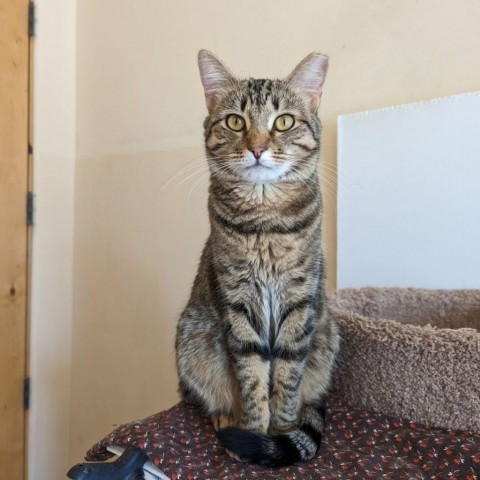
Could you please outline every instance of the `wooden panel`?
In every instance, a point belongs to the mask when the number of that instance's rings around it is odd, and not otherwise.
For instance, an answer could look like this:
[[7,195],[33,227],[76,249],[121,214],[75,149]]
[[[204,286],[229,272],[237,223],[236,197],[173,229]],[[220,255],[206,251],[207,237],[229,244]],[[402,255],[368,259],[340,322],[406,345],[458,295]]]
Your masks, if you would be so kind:
[[28,186],[29,47],[27,27],[28,11],[28,0],[0,0],[0,193],[0,479],[23,479],[25,475],[25,415],[23,407],[23,385],[26,363],[27,255],[26,197]]

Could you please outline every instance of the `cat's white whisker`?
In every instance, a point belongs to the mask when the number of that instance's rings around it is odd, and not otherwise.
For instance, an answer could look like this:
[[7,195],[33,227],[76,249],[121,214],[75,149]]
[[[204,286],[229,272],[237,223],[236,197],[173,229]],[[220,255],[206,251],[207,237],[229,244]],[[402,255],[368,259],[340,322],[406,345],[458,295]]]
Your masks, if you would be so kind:
[[214,161],[221,160],[229,157],[227,156],[218,157],[208,156],[204,154],[190,160],[186,163],[174,174],[160,187],[159,192],[161,194],[163,194],[169,185],[179,177],[185,173],[187,173],[192,170],[202,167],[208,163],[208,159]]
[[204,165],[206,161],[202,160],[201,161],[197,161],[197,163],[183,166],[172,176],[161,186],[159,190],[159,194],[163,194],[169,185],[176,179],[182,175],[182,174],[187,173],[191,170],[199,167]]
[[188,192],[188,193],[185,197],[186,201],[190,202],[192,196],[200,187],[209,183],[209,180],[208,175],[201,177],[201,180],[194,184]]
[[[342,202],[345,202],[345,199],[338,187],[337,178],[332,174],[325,171],[321,173],[320,178],[321,183],[331,190],[332,190],[335,198]],[[332,201],[332,203],[335,207],[335,213],[337,212],[337,208],[336,201]],[[349,192],[348,187],[344,186],[344,191],[348,194]]]
[[196,169],[196,171],[195,171],[186,177],[184,178],[178,183],[177,188],[192,178],[199,175],[203,175],[204,173],[208,174],[208,168],[206,164],[202,164],[200,168]]
[[[198,174],[200,175],[200,180],[199,182],[194,184],[191,189],[190,189],[186,198],[189,202],[191,195],[197,191],[203,184],[208,183],[211,172],[207,171],[203,173]],[[225,171],[229,169],[229,165],[227,164],[225,165],[216,165],[212,168],[214,169],[214,173],[220,175]]]
[[359,184],[353,181],[351,177],[344,172],[336,165],[325,162],[321,162],[320,165],[320,170],[324,167],[329,170],[336,175],[349,184],[349,186],[359,191],[363,192],[364,188]]

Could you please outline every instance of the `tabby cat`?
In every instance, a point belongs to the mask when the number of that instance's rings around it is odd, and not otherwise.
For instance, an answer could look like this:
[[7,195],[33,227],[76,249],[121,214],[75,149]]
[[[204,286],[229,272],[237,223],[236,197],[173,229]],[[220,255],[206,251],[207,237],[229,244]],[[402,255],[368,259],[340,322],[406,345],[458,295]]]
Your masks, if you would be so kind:
[[339,340],[336,324],[326,305],[324,287],[325,269],[321,246],[322,203],[317,167],[320,145],[320,123],[316,115],[328,64],[327,57],[317,53],[309,54],[285,80],[238,79],[210,52],[203,50],[199,52],[199,67],[209,113],[204,123],[205,144],[210,174],[209,199],[208,203],[211,232],[203,251],[190,299],[178,322],[176,342],[177,365],[182,399],[200,405],[211,418],[219,439],[231,455],[240,460],[271,466],[287,465],[314,457],[320,444],[324,421],[323,398],[328,387]]

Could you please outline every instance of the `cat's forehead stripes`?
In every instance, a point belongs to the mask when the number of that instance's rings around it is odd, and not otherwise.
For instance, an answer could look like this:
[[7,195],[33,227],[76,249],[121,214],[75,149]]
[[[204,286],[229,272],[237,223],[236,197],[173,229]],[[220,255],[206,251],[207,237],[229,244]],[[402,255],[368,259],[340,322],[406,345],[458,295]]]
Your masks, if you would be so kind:
[[247,84],[251,103],[256,106],[261,107],[265,105],[267,100],[271,94],[271,80],[261,79],[249,79]]
[[248,101],[248,99],[247,95],[244,95],[241,99],[241,111],[244,112]]
[[264,107],[270,99],[275,109],[279,109],[279,101],[278,94],[273,93],[274,88],[276,82],[269,79],[253,79],[251,78],[242,82],[242,90],[245,90],[241,99],[241,110],[244,111],[249,99],[251,105],[260,108]]

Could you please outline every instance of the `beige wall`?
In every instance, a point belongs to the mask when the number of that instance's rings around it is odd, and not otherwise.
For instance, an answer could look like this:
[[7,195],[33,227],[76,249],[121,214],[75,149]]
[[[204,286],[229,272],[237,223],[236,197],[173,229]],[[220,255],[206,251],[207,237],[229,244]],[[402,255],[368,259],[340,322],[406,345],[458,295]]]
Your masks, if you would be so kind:
[[68,439],[70,435],[71,343],[73,289],[73,235],[75,144],[75,46],[76,34],[75,1],[53,0],[37,0],[37,36],[34,42],[33,135],[33,176],[36,199],[33,236],[30,350],[31,404],[29,419],[28,458],[28,477],[33,480],[63,479],[70,462],[70,451]]
[[[79,461],[84,450],[115,425],[166,408],[176,400],[173,345],[175,322],[188,294],[201,248],[208,231],[205,182],[189,195],[198,178],[194,169],[186,170],[162,190],[162,186],[187,162],[202,155],[202,120],[206,113],[196,66],[196,51],[205,47],[217,53],[239,76],[283,76],[308,52],[318,49],[332,57],[320,111],[324,126],[323,162],[336,163],[336,117],[340,114],[480,89],[480,77],[478,21],[480,14],[479,0],[452,2],[445,0],[355,0],[242,1],[237,3],[214,0],[208,2],[145,0],[83,0],[78,4],[77,31],[77,50],[75,254],[71,444],[71,461]],[[327,196],[326,245],[330,289],[335,285],[335,208],[333,191]]]

